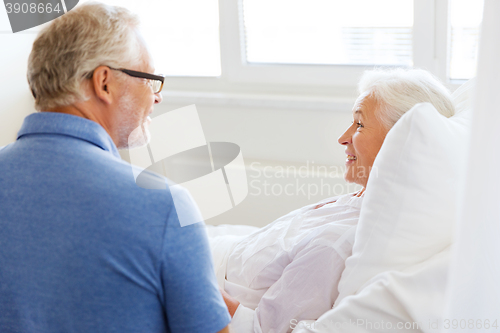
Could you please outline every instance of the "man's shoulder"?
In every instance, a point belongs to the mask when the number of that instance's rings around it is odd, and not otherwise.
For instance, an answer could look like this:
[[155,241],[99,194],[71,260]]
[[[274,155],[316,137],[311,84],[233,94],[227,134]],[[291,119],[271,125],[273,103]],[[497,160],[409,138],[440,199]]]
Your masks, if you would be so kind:
[[127,197],[130,204],[129,209],[138,206],[151,208],[149,213],[154,215],[154,211],[163,210],[166,208],[170,210],[169,215],[173,214],[177,222],[175,226],[180,227],[203,222],[203,218],[199,210],[195,201],[188,190],[177,184],[164,176],[149,170],[138,167],[121,160],[111,162],[110,167],[112,174],[111,178],[115,178],[111,183],[119,185],[113,192],[117,194],[117,198]]
[[[166,201],[165,200],[171,201],[171,196],[169,186],[169,182],[167,178],[152,171],[135,166],[117,158],[110,158],[106,161],[100,161],[101,164],[99,169],[96,169],[96,176],[99,180],[107,183],[100,190],[112,192],[119,197],[130,197],[132,201],[143,202],[153,202],[156,200]],[[89,178],[94,177],[89,174]]]
[[11,143],[9,144],[4,146],[0,146],[0,155],[1,153],[6,151],[5,149],[11,146],[12,146],[13,143]]
[[98,177],[105,177],[109,183],[117,183],[121,185],[130,187],[130,190],[163,190],[168,189],[168,179],[161,175],[152,171],[133,165],[106,151],[100,150],[95,150],[90,154],[85,154],[84,159],[88,162],[88,166],[79,166],[84,170],[90,178],[94,175]]

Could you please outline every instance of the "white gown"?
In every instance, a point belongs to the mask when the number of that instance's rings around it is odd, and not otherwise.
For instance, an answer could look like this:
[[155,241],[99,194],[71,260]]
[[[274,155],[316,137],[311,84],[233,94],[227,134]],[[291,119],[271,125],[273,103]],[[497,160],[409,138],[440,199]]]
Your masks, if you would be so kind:
[[[220,287],[240,302],[231,323],[232,328],[236,333],[257,332],[273,333],[278,332],[291,332],[291,325],[306,319],[316,319],[325,312],[331,309],[338,294],[338,285],[346,257],[351,255],[355,231],[359,216],[362,198],[349,194],[323,200],[318,203],[306,206],[290,213],[262,228],[246,226],[207,226],[207,232],[210,240],[218,282]],[[314,210],[315,205],[332,201],[337,201]]]

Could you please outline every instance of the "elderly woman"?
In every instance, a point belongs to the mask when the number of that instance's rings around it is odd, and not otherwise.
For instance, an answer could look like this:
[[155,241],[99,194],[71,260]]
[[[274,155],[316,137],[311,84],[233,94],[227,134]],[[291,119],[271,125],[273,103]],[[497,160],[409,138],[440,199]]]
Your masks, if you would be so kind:
[[365,72],[359,84],[359,96],[352,109],[353,122],[337,141],[344,147],[347,154],[345,180],[363,186],[359,192],[328,199],[293,211],[261,229],[249,227],[243,231],[245,235],[227,234],[229,226],[211,227],[207,229],[210,238],[219,285],[232,317],[232,327],[237,333],[254,332],[291,332],[290,324],[306,319],[315,319],[331,308],[338,295],[337,287],[344,265],[345,259],[350,256],[364,193],[366,189],[372,166],[388,132],[400,117],[417,103],[430,102],[444,116],[449,117],[455,114],[449,91],[430,74],[422,70],[397,70],[387,71],[378,70]]

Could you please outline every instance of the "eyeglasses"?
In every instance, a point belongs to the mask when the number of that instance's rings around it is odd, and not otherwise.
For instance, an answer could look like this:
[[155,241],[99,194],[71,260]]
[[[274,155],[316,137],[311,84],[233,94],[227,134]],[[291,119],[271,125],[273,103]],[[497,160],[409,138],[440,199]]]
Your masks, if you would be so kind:
[[139,78],[148,79],[155,94],[161,92],[164,82],[165,77],[162,75],[157,75],[138,71],[130,70],[121,68],[119,69],[106,66],[113,70],[117,70],[122,72],[130,76]]

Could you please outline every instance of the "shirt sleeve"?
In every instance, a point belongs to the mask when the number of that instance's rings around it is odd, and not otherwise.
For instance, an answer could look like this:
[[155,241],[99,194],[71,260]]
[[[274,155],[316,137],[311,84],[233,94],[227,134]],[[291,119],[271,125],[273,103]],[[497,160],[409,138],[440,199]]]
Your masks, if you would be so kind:
[[231,327],[232,331],[240,333],[250,332],[254,332],[254,319],[255,311],[240,304],[234,314],[231,323]]
[[317,319],[324,313],[332,308],[334,302],[338,295],[338,283],[344,267],[344,256],[340,255],[337,250],[325,242],[314,242],[296,255],[291,263],[285,268],[281,277],[265,293],[254,311],[240,305],[234,315],[231,324],[232,328],[238,327],[237,333],[284,332],[291,332],[293,327],[301,320],[312,319]]
[[[205,226],[203,222],[181,227],[177,217],[176,210],[172,209],[165,232],[161,270],[163,293],[163,299],[168,325],[171,332],[193,333],[197,332],[204,333],[218,332],[228,325],[231,319],[218,287],[215,276],[211,255],[205,230]],[[192,204],[184,205],[184,209],[190,209]],[[190,196],[186,194],[186,202],[191,201]]]

